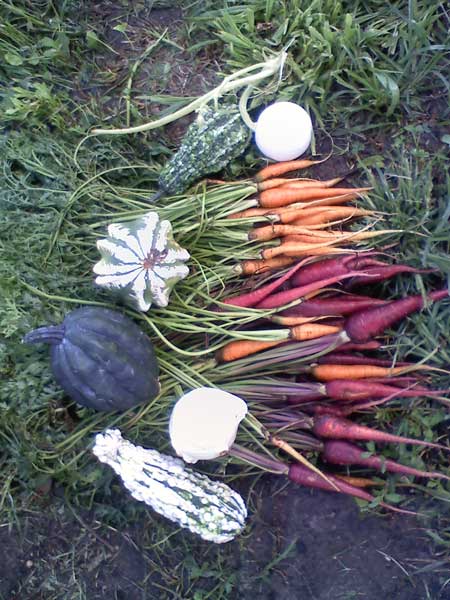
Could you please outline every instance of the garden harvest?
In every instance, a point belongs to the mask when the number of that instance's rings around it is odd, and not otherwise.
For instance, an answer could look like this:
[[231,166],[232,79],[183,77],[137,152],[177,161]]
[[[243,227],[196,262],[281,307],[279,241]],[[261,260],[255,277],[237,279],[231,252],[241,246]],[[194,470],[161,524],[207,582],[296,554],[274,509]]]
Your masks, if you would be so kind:
[[[108,225],[109,238],[96,241],[103,260],[94,266],[98,285],[119,293],[119,298],[139,312],[135,313],[168,347],[168,358],[159,353],[162,376],[153,385],[162,391],[153,403],[166,395],[174,397],[173,377],[185,387],[194,391],[204,383],[210,384],[201,397],[202,411],[182,417],[185,424],[210,421],[208,431],[190,434],[204,449],[200,456],[215,459],[226,453],[235,460],[284,476],[296,484],[350,495],[397,512],[412,512],[392,505],[364,489],[376,484],[362,468],[417,477],[447,479],[447,475],[397,463],[378,454],[369,454],[358,442],[377,444],[401,443],[433,448],[447,454],[449,448],[444,444],[405,437],[364,425],[377,408],[402,399],[425,397],[446,404],[445,391],[429,387],[428,375],[436,369],[424,363],[398,362],[382,355],[384,337],[390,328],[414,312],[449,297],[446,288],[396,299],[369,295],[373,285],[400,275],[437,274],[433,271],[390,261],[388,246],[374,247],[373,240],[388,238],[399,231],[376,228],[384,216],[362,205],[370,187],[342,187],[343,175],[325,181],[300,177],[302,171],[324,161],[304,159],[266,166],[251,180],[231,183],[208,179],[181,198],[167,195],[149,212],[144,202],[132,219],[122,210],[123,222]],[[108,358],[96,333],[120,341],[120,332],[110,332],[101,308],[91,308],[81,337],[77,326],[51,339],[48,328],[28,334],[26,342],[49,341],[55,345],[52,360],[56,378],[74,399],[92,408],[124,410],[148,397],[141,365],[133,366],[135,349],[118,359],[116,374],[101,387],[88,381],[98,366]],[[218,415],[215,402],[206,399],[217,391],[244,402],[249,411],[239,427],[235,424],[226,447],[219,455],[207,447]],[[190,528],[207,539],[229,540],[227,524],[208,529],[194,516]],[[270,459],[239,434],[253,429],[271,451]],[[116,458],[132,447],[119,436],[109,432],[107,439],[117,441]],[[126,483],[137,499],[150,498],[150,489]],[[180,351],[188,373],[167,366]],[[136,386],[135,402],[123,398],[120,385]],[[148,502],[164,515],[175,519],[167,504]],[[121,461],[108,461],[122,478],[126,477]],[[97,365],[82,361],[83,352],[94,353]],[[358,469],[356,477],[338,471],[341,466]],[[202,216],[199,224],[194,212],[200,199]],[[241,511],[234,529],[237,534],[243,527]],[[183,260],[195,259],[179,272],[181,252]],[[103,224],[89,224],[94,234]],[[196,454],[189,446],[182,457]],[[216,505],[209,488],[208,502]],[[181,431],[176,439],[184,439],[188,433]],[[155,289],[165,302],[155,300]],[[123,377],[113,380],[122,369]]]
[[[435,272],[389,261],[393,236],[404,231],[378,227],[386,215],[363,205],[372,188],[346,185],[347,172],[325,179],[301,176],[329,159],[298,159],[275,163],[260,169],[253,178],[232,182],[200,178],[218,171],[244,152],[257,125],[250,120],[246,106],[254,82],[281,71],[287,54],[282,54],[227,77],[220,86],[171,115],[140,127],[109,131],[113,134],[141,132],[169,122],[196,109],[198,113],[177,151],[159,173],[157,192],[136,199],[136,191],[108,189],[109,199],[99,212],[77,214],[75,232],[83,245],[93,242],[102,256],[93,266],[95,285],[127,307],[146,330],[126,327],[121,314],[102,307],[82,308],[66,316],[62,326],[41,327],[25,336],[24,342],[50,342],[52,370],[57,381],[78,404],[101,411],[124,410],[147,403],[158,410],[157,421],[164,422],[171,410],[170,433],[173,448],[183,457],[218,459],[224,456],[285,476],[297,484],[347,494],[399,512],[407,512],[362,489],[373,483],[366,477],[345,477],[322,469],[317,460],[322,456],[330,464],[381,468],[381,456],[365,460],[365,451],[352,442],[406,443],[448,452],[445,444],[396,435],[357,422],[393,401],[421,396],[447,404],[444,390],[430,388],[427,375],[437,369],[425,364],[401,363],[368,352],[382,349],[384,335],[407,316],[448,298],[446,287],[395,299],[371,296],[370,287],[400,275],[424,275]],[[223,506],[214,495],[214,484],[197,480],[192,472],[181,473],[169,456],[152,454],[130,444],[115,430],[107,430],[98,455],[115,469],[136,498],[151,504],[157,511],[209,539],[230,540],[228,522],[236,535],[243,525],[241,500]],[[186,505],[187,520],[177,511],[178,496],[170,486],[192,482],[192,503]],[[201,495],[222,518],[211,517],[206,524],[193,508]],[[246,85],[238,106],[218,101],[219,95]],[[408,475],[430,477],[435,474],[390,462],[390,469]],[[94,177],[72,195],[72,203],[89,194],[96,185]],[[276,131],[264,132],[266,155],[271,156],[270,139],[284,152]],[[155,480],[170,500],[153,503]],[[180,402],[198,391],[197,402],[183,401],[183,418],[174,419]],[[250,441],[255,434],[268,455]],[[291,103],[274,104],[279,115]],[[304,143],[311,138],[310,120]],[[108,134],[108,130],[96,129],[93,134]],[[207,105],[214,98],[215,109]],[[98,239],[106,228],[107,237]]]

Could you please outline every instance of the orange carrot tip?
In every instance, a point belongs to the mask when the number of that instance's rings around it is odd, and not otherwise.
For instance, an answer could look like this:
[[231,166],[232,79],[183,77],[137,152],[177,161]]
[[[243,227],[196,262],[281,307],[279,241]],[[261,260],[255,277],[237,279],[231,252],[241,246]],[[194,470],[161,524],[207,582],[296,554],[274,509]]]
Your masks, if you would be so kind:
[[301,170],[325,162],[332,155],[328,155],[325,159],[319,160],[303,159],[279,162],[268,166],[260,170],[255,177],[256,182],[261,182],[273,177],[277,177],[296,170]]

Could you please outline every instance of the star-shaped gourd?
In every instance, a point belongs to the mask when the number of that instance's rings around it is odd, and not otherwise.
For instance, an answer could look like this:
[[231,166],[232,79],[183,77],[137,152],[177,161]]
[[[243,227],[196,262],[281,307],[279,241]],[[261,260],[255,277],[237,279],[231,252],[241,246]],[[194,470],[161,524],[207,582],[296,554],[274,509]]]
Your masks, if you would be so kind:
[[171,290],[176,283],[188,275],[190,269],[183,263],[190,258],[189,253],[173,240],[171,223],[167,220],[161,220],[156,212],[150,212],[133,221],[112,224],[108,226],[108,237],[97,241],[97,248],[103,258],[93,266],[93,270],[96,275],[95,283],[119,293],[138,310],[145,312],[154,304],[159,307],[167,307]]

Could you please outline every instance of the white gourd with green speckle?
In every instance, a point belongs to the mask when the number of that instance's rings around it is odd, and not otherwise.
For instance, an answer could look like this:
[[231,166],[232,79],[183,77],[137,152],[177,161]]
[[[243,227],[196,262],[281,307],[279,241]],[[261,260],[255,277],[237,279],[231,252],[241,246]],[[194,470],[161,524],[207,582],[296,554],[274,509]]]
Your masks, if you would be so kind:
[[95,283],[118,292],[139,311],[147,311],[153,304],[160,307],[167,306],[171,290],[176,283],[188,275],[190,269],[183,263],[191,257],[173,238],[171,223],[167,220],[161,220],[156,212],[150,212],[133,221],[108,225],[108,237],[97,241],[97,247],[100,252],[102,259],[94,265],[93,270],[96,275]]
[[242,153],[249,143],[251,136],[251,132],[243,120],[237,107],[233,105],[223,105],[217,109],[206,106],[200,110],[197,118],[189,127],[178,151],[164,167],[160,174],[158,182],[160,193],[169,195],[181,193],[193,183],[208,174],[217,172]]
[[155,450],[145,449],[123,439],[119,430],[112,429],[96,436],[93,452],[101,462],[108,464],[121,478],[125,486],[135,499],[145,502],[160,514],[199,535],[206,540],[218,543],[230,541],[243,530],[247,513],[246,506],[241,496],[224,483],[214,481],[205,476],[185,467],[181,460],[160,453]]

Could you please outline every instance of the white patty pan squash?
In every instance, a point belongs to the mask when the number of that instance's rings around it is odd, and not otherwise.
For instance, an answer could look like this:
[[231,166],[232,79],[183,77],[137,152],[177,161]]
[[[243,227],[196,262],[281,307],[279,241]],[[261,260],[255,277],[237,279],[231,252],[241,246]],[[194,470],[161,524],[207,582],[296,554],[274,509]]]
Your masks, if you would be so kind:
[[97,276],[94,283],[120,293],[126,301],[139,310],[145,312],[153,305],[164,308],[168,303],[171,290],[176,283],[188,275],[190,269],[183,263],[190,258],[189,253],[173,240],[171,223],[167,220],[160,220],[158,213],[150,212],[133,221],[108,225],[108,237],[97,241],[97,248],[103,258],[93,266],[93,271]]

